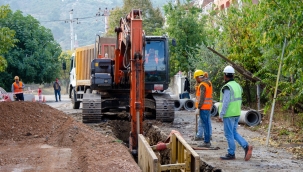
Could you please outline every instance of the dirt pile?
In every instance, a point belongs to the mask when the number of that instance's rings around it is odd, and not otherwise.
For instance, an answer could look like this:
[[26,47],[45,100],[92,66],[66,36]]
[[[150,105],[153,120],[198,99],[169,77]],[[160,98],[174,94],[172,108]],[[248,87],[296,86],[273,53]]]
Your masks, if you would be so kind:
[[0,109],[0,171],[18,171],[22,170],[37,171],[128,171],[141,171],[140,169],[129,153],[126,147],[121,144],[118,140],[110,136],[105,136],[95,131],[83,124],[76,121],[62,112],[47,105],[33,102],[0,102]]

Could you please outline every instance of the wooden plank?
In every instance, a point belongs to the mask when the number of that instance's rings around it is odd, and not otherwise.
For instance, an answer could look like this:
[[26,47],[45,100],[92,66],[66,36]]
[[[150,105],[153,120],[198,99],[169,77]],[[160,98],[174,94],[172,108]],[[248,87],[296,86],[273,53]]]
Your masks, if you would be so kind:
[[147,172],[157,172],[158,170],[158,159],[156,155],[152,149],[151,148],[149,144],[141,133],[140,135],[139,133],[138,138],[138,161],[139,167],[140,167],[142,171]]
[[[182,136],[176,133],[172,134],[175,135],[177,139],[178,142],[181,142],[178,144],[182,145],[182,149],[186,149],[191,156],[191,157],[193,159],[189,160],[194,162],[194,169],[191,169],[191,171],[196,171],[198,172],[200,167],[199,166],[200,161],[200,157],[192,148],[184,139]],[[183,151],[182,153],[182,157],[183,161],[181,162],[183,162],[186,155],[185,156]]]

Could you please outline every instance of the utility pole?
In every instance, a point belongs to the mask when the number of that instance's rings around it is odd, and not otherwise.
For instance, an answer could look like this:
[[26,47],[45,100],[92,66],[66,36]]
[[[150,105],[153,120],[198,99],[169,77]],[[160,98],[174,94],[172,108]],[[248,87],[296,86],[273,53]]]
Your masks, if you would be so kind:
[[74,38],[73,23],[73,10],[74,9],[70,10],[70,29],[71,43],[71,51],[75,50],[74,49]]
[[100,7],[98,11],[96,14],[96,16],[104,16],[104,33],[106,34],[108,31],[109,26],[108,25],[108,21],[110,13],[110,12],[107,7],[106,7],[103,12],[102,14],[101,9]]
[[108,25],[109,11],[106,7],[104,11],[104,15],[105,29],[105,33],[109,32],[108,31],[109,26]]

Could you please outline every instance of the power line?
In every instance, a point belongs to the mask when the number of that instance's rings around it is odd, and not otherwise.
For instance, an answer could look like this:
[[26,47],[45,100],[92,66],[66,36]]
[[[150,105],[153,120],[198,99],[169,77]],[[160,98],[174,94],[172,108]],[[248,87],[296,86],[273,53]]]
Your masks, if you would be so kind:
[[[101,13],[101,8],[99,8],[99,9],[95,16],[87,17],[79,17],[74,19],[78,21],[79,20],[85,19],[89,19],[101,17],[106,16],[110,16],[110,9],[109,11],[106,7],[103,13]],[[64,20],[56,20],[42,21],[39,22],[64,22],[66,23],[71,22],[70,19],[66,19]],[[73,22],[75,22],[74,20]],[[112,9],[113,11],[113,8]]]

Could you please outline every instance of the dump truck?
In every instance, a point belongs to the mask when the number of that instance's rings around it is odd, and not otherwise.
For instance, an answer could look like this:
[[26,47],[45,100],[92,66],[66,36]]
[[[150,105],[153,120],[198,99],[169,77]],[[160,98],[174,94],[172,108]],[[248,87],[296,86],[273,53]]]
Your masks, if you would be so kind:
[[[96,49],[95,44],[91,44],[93,45],[89,45],[81,47],[76,48],[75,52],[73,53],[71,57],[70,80],[68,89],[69,97],[71,100],[73,104],[73,109],[78,109],[80,108],[80,104],[83,100],[83,97],[84,93],[91,92],[90,86],[91,86],[90,80],[91,76],[90,72],[90,68],[92,60],[95,58]],[[115,38],[107,37],[105,38],[103,37],[98,40],[100,46],[97,48],[101,48],[99,50],[98,58],[114,58],[114,52],[116,43],[116,39]]]

